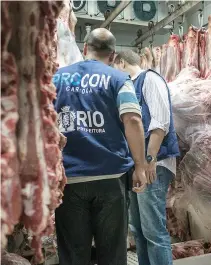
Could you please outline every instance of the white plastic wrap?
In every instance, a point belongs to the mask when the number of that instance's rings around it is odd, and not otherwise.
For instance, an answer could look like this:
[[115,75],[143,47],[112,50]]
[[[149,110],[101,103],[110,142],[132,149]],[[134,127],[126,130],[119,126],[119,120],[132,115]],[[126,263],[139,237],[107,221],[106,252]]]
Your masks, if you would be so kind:
[[57,40],[57,61],[59,65],[59,67],[62,67],[70,65],[83,60],[82,54],[81,53],[76,43],[74,33],[77,20],[74,13],[71,9],[71,5],[68,1],[63,2],[65,3],[64,7],[60,14],[59,18],[57,20],[57,32],[56,36]]
[[174,119],[174,123],[176,131],[180,139],[186,144],[192,146],[196,140],[204,131],[208,130],[211,123],[211,80],[203,80],[199,78],[200,72],[193,67],[189,67],[182,70],[175,81],[169,84],[170,92],[171,93],[172,107]]
[[[183,206],[185,201],[192,204],[196,212],[200,218],[205,228],[209,228],[211,236],[211,175],[211,126],[208,131],[203,131],[200,136],[197,137],[194,144],[192,145],[190,149],[184,157],[180,165],[180,169],[182,177],[183,184],[185,188],[185,194],[183,197]],[[211,239],[210,235],[209,238]]]
[[57,58],[59,66],[59,67],[63,67],[69,65],[70,65],[83,60],[82,54],[81,53],[76,43],[75,38],[68,27],[65,24],[61,19],[58,19],[57,24],[57,33],[58,39]]
[[169,84],[171,96],[173,113],[176,132],[181,140],[189,147],[189,151],[185,155],[180,165],[180,170],[181,178],[184,189],[184,193],[180,201],[180,207],[186,208],[190,202],[202,221],[203,225],[211,230],[211,150],[211,80],[203,80],[199,78],[200,73],[197,69],[190,67],[182,70],[175,81]]

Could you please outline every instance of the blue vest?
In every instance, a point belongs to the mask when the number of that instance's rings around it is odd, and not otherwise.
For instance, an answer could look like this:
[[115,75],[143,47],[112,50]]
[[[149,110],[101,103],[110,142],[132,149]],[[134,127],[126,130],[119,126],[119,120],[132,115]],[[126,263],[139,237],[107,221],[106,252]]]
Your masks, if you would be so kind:
[[57,89],[57,99],[55,102],[55,108],[58,114],[58,122],[60,131],[67,137],[67,143],[63,151],[63,162],[67,177],[107,175],[123,173],[129,170],[134,164],[130,154],[124,133],[123,125],[120,120],[116,101],[119,89],[122,87],[125,81],[129,79],[128,75],[114,69],[98,61],[84,61],[59,69],[52,79]]
[[[164,138],[157,156],[157,160],[159,161],[165,159],[169,157],[176,157],[180,155],[180,153],[176,134],[174,126],[172,112],[170,94],[167,84],[166,85],[166,86],[168,90],[168,95],[170,107],[170,123],[169,132]],[[142,90],[146,74],[148,71],[152,71],[158,75],[160,75],[158,73],[153,71],[154,70],[148,70],[143,72],[142,72],[134,82],[134,85],[136,90],[136,94],[139,101],[140,105],[142,108],[142,118],[144,129],[145,135],[145,139],[146,151],[148,150],[147,149],[150,137],[150,133],[148,130],[151,120],[149,109],[145,101]],[[165,83],[166,83],[164,79],[163,79]]]

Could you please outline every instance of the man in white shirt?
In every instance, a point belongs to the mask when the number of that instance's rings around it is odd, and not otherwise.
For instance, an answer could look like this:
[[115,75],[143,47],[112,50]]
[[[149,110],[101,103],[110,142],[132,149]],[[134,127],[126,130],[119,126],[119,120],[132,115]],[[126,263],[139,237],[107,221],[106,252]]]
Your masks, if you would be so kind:
[[140,59],[139,55],[129,49],[118,54],[115,59],[114,67],[125,72],[129,73],[134,83],[138,100],[142,109],[143,124],[145,133],[146,155],[146,173],[148,185],[144,192],[139,195],[131,191],[130,222],[130,227],[136,241],[137,252],[140,265],[173,265],[171,249],[170,237],[166,228],[166,197],[169,185],[176,173],[176,157],[179,156],[179,149],[176,134],[174,129],[169,91],[166,83],[160,75],[152,70],[144,71],[139,67]]

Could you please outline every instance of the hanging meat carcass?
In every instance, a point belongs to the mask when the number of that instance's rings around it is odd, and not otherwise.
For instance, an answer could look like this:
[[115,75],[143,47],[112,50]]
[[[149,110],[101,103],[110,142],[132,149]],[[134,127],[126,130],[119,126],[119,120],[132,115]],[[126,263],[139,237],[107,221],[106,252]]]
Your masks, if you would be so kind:
[[199,39],[199,66],[202,78],[207,78],[211,77],[211,14],[208,19],[208,29],[206,30],[202,29],[200,30]]
[[9,2],[2,2],[1,7],[1,84],[1,245],[4,249],[7,243],[6,236],[12,233],[14,226],[18,222],[22,210],[21,189],[19,175],[18,176],[19,167],[17,149],[17,145],[16,128],[19,116],[18,113],[18,88],[19,82],[17,66],[15,58],[8,50],[8,46],[11,38],[12,30],[12,26],[8,10],[9,6]]
[[145,70],[150,69],[152,68],[153,60],[153,58],[150,48],[146,47],[142,49],[140,53],[140,67]]
[[62,163],[62,158],[60,149],[65,143],[57,127],[57,116],[52,103],[56,95],[55,88],[51,80],[56,68],[55,55],[52,51],[56,25],[56,19],[63,5],[62,1],[20,2],[2,3],[2,29],[3,33],[2,44],[2,100],[1,104],[2,124],[1,130],[2,138],[2,148],[1,152],[2,176],[1,182],[3,188],[1,192],[2,199],[1,206],[3,214],[1,218],[2,228],[2,249],[6,245],[5,235],[12,233],[13,225],[19,221],[19,217],[23,208],[21,221],[33,237],[32,246],[35,250],[37,264],[42,261],[41,240],[42,235],[51,233],[53,229],[52,215],[56,207],[61,203],[62,193],[66,180]]
[[77,22],[77,20],[74,13],[70,8],[70,6],[69,1],[65,0],[64,3],[65,4],[57,20],[57,30],[56,34],[57,44],[57,62],[60,68],[83,60],[82,54],[81,53],[76,43],[75,38],[75,26]]
[[153,57],[151,49],[149,47],[145,47],[144,51],[145,57],[146,55],[147,65],[148,69],[151,69],[153,65]]
[[163,77],[164,77],[164,76],[166,72],[167,66],[167,50],[168,46],[167,44],[163,44],[161,47],[161,52],[160,67],[160,72]]
[[[184,42],[180,42],[179,47],[181,53],[182,69],[174,81],[169,83],[172,101],[172,106],[176,131],[180,140],[185,144],[186,150],[179,171],[181,189],[175,186],[170,189],[167,201],[167,207],[168,227],[172,236],[176,236],[183,240],[188,237],[188,221],[187,214],[188,202],[191,202],[199,217],[202,221],[204,226],[211,227],[211,217],[209,213],[211,195],[208,188],[211,186],[210,177],[211,171],[209,154],[211,149],[209,144],[211,127],[211,94],[210,89],[211,85],[210,74],[210,65],[207,64],[211,61],[209,58],[211,50],[210,44],[211,22],[211,16],[209,16],[208,31],[200,30],[190,27],[188,33],[184,37]],[[167,56],[168,44],[162,45],[161,72],[165,77],[167,70]],[[200,79],[202,77],[208,80]],[[202,151],[206,149],[207,153]],[[164,58],[163,54],[167,55]],[[174,57],[171,58],[174,62]]]
[[162,76],[164,77],[167,82],[170,82],[174,80],[179,73],[181,69],[181,53],[180,42],[180,38],[178,35],[172,34],[169,39],[167,44],[162,45],[161,54],[160,67],[161,71],[160,71]]
[[161,47],[157,46],[158,47],[153,47],[152,51],[153,59],[153,68],[152,66],[153,70],[154,70],[159,73],[160,73],[161,69],[160,71],[161,56]]
[[145,70],[149,69],[148,66],[148,62],[145,54],[142,53],[140,56],[140,65],[141,69]]
[[206,37],[207,33],[205,29],[201,29],[199,33],[199,67],[201,75],[202,78],[206,76]]
[[182,69],[188,67],[193,66],[197,69],[199,69],[199,34],[200,30],[192,26],[190,28],[189,26],[188,34],[185,35],[184,40],[184,45],[183,50],[181,63],[181,67]]

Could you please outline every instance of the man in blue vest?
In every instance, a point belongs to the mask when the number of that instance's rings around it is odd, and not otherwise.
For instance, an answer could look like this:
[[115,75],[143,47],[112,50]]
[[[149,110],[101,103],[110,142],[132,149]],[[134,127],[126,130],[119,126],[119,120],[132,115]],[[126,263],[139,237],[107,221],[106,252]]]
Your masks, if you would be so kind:
[[[144,132],[141,119],[141,112],[133,84],[128,75],[109,67],[113,62],[115,50],[115,38],[107,29],[95,29],[89,36],[84,48],[85,61],[81,62],[59,69],[53,78],[57,91],[57,98],[55,104],[55,108],[58,114],[58,125],[60,130],[67,138],[67,143],[63,151],[63,161],[68,183],[65,188],[63,202],[56,212],[55,216],[59,258],[59,265],[88,265],[90,262],[92,241],[93,235],[96,245],[98,265],[127,265],[127,184],[132,179],[131,168],[135,165],[133,176],[133,190],[138,193],[145,188],[146,180],[144,165],[145,158],[144,141]],[[130,155],[131,151],[133,160]]]
[[179,149],[176,135],[173,123],[170,96],[168,87],[166,83],[160,75],[152,70],[144,71],[140,68],[140,56],[133,51],[129,50],[121,52],[116,56],[114,66],[118,69],[123,71],[129,73],[134,83],[138,100],[142,109],[142,118],[144,127],[146,148],[146,157],[147,165],[146,167],[147,187],[143,193],[137,194],[131,191],[130,222],[130,227],[135,239],[139,262],[140,265],[172,265],[172,255],[171,250],[170,237],[166,228],[166,197],[169,185],[176,173],[176,157],[179,156]]

